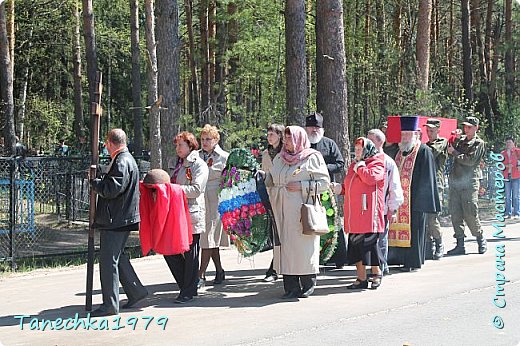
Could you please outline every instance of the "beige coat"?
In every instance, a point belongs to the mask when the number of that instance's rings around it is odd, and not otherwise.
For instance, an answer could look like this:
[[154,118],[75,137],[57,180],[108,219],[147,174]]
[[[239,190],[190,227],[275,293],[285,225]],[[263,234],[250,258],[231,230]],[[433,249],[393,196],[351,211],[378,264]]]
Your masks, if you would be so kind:
[[[330,181],[327,168],[322,155],[318,153],[310,156],[298,164],[290,166],[284,163],[278,154],[273,161],[273,166],[266,176],[266,184],[269,188],[270,200],[273,207],[275,219],[280,237],[281,245],[274,248],[274,267],[278,274],[295,275],[305,275],[319,273],[319,259],[320,243],[319,236],[303,235],[300,219],[301,206],[309,190],[313,195],[315,186],[314,180],[318,183],[318,193],[326,192]],[[290,192],[285,188],[288,182],[297,181],[301,182],[302,191],[296,192]]]
[[[222,240],[227,240],[223,233],[221,221],[218,211],[218,199],[219,185],[222,171],[225,167],[226,161],[229,154],[223,150],[217,145],[209,156],[206,161],[209,169],[209,175],[205,195],[205,204],[206,208],[205,213],[205,232],[200,239],[200,245],[202,249],[208,249],[217,248],[222,245]],[[205,155],[201,149],[198,154],[202,159]]]
[[[208,168],[206,164],[199,156],[198,151],[194,150],[188,155],[178,173],[176,183],[180,185],[185,192],[188,202],[192,225],[192,234],[202,234],[205,230],[205,191],[208,178]],[[175,166],[175,161],[169,161],[170,176],[172,176]],[[188,168],[190,168],[191,174],[191,180],[189,180],[186,173]]]
[[264,172],[268,173],[272,167],[273,165],[271,158],[269,154],[268,149],[265,149],[262,153],[262,159],[261,168]]

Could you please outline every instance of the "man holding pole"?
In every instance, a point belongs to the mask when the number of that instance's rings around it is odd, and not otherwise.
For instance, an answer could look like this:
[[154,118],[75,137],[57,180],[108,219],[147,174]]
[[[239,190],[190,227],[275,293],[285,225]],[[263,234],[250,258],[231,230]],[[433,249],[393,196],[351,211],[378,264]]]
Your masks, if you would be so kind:
[[140,219],[139,208],[139,172],[137,164],[127,148],[127,138],[125,132],[121,129],[113,129],[107,135],[106,146],[112,159],[107,173],[100,178],[90,179],[91,186],[98,196],[95,217],[93,227],[100,231],[100,248],[99,259],[100,277],[102,290],[103,304],[90,315],[95,317],[119,314],[119,280],[129,300],[122,308],[130,308],[147,296],[148,292],[138,278],[130,262],[129,258],[124,252],[126,242],[131,231],[138,231]]

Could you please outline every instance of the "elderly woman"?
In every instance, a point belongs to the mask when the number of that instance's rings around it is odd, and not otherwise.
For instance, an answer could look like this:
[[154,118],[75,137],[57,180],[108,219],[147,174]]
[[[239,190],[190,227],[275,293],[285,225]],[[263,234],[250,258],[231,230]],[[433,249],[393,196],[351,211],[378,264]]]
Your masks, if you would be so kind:
[[357,278],[355,282],[347,287],[347,289],[364,289],[368,288],[366,265],[372,266],[371,288],[375,289],[380,286],[382,277],[379,266],[381,254],[378,244],[379,233],[384,232],[384,185],[385,173],[384,154],[378,152],[373,142],[366,138],[362,137],[355,140],[355,159],[350,165],[342,187],[338,184],[334,184],[334,192],[346,195],[344,206],[344,228],[348,236],[347,258],[350,264],[356,264]]
[[226,163],[228,153],[221,149],[218,144],[220,137],[217,127],[206,124],[201,132],[201,138],[202,148],[199,152],[200,157],[205,161],[209,169],[209,174],[208,181],[206,186],[205,199],[206,212],[205,217],[205,231],[201,236],[200,242],[201,252],[201,262],[198,277],[198,288],[204,287],[205,281],[205,273],[211,258],[213,260],[216,270],[216,275],[213,284],[221,284],[225,278],[225,273],[221,263],[219,248],[223,239],[223,231],[219,213],[218,212],[218,197],[220,177]]
[[297,126],[288,126],[284,132],[285,143],[279,155],[274,158],[272,167],[266,177],[266,185],[269,189],[270,197],[279,234],[281,246],[275,246],[274,257],[274,266],[277,272],[283,276],[285,294],[281,297],[284,299],[301,298],[309,297],[314,291],[316,283],[316,275],[319,269],[319,251],[320,247],[319,236],[302,234],[303,228],[300,221],[301,213],[301,206],[308,194],[321,193],[327,190],[330,181],[326,165],[322,156],[318,151],[310,148],[310,143],[304,129]]
[[179,184],[184,191],[188,201],[188,205],[192,226],[193,241],[188,252],[177,255],[165,255],[164,257],[179,287],[180,292],[174,303],[182,304],[191,301],[197,294],[197,284],[199,264],[198,259],[200,234],[205,231],[205,201],[204,194],[208,178],[208,168],[205,162],[200,158],[197,150],[199,146],[197,140],[193,134],[188,132],[181,132],[174,138],[174,144],[176,145],[177,161],[174,167],[170,167],[171,173],[171,183]]
[[[268,146],[262,153],[262,161],[261,168],[264,172],[268,173],[273,165],[273,161],[276,156],[281,150],[283,146],[283,141],[285,126],[277,124],[271,124],[267,130],[267,136]],[[271,261],[271,265],[267,271],[264,280],[266,282],[272,282],[278,280],[278,275],[273,266],[273,261]]]

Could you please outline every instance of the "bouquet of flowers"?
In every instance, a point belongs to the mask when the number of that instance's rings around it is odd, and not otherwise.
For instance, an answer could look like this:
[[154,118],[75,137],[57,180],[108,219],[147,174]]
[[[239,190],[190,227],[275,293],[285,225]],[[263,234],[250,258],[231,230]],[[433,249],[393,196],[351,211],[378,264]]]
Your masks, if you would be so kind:
[[270,229],[267,212],[262,203],[256,188],[256,183],[254,175],[259,166],[254,157],[250,152],[245,149],[233,149],[230,153],[224,171],[223,169],[220,185],[218,213],[220,213],[223,229],[227,232],[241,254],[246,257],[254,255],[265,247],[268,241]]
[[338,232],[341,231],[341,219],[339,216],[336,200],[332,190],[329,189],[329,191],[324,192],[321,196],[322,205],[326,208],[327,220],[329,228],[329,233],[325,234],[320,237],[320,264],[324,264],[331,258],[334,253],[337,246]]

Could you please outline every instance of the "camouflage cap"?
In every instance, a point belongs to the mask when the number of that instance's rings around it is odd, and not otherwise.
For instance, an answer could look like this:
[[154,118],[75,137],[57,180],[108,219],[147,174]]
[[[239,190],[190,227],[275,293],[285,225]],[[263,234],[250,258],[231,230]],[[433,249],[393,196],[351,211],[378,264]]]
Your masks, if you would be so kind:
[[463,125],[472,126],[479,126],[479,119],[475,117],[467,117],[463,123],[462,123]]

